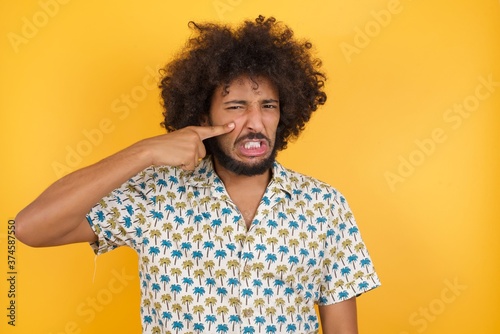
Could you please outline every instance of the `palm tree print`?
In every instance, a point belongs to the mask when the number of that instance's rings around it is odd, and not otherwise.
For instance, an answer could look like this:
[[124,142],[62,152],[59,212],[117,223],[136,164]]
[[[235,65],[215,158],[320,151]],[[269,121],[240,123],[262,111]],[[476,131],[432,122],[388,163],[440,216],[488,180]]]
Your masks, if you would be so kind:
[[141,298],[141,317],[144,333],[285,333],[291,333],[318,330],[319,325],[313,304],[331,304],[347,299],[374,288],[380,284],[352,213],[344,197],[332,187],[320,181],[286,169],[276,162],[273,168],[273,177],[264,194],[251,225],[247,230],[241,214],[230,198],[222,182],[214,171],[210,158],[205,158],[193,172],[166,166],[150,167],[135,176],[102,200],[91,211],[87,217],[100,240],[92,246],[98,255],[124,245],[132,247],[139,255]]

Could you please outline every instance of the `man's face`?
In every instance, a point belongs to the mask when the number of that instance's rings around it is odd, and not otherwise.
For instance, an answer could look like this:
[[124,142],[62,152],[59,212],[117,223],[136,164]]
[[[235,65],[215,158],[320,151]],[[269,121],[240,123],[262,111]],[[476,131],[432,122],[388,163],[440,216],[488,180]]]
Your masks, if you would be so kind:
[[275,142],[276,132],[280,117],[279,98],[277,89],[267,78],[261,77],[251,78],[247,76],[240,76],[235,79],[226,87],[217,88],[212,98],[208,122],[212,125],[226,124],[230,122],[235,122],[234,130],[226,134],[207,140],[217,163],[224,168],[236,174],[249,176],[263,174],[271,168],[276,156]]

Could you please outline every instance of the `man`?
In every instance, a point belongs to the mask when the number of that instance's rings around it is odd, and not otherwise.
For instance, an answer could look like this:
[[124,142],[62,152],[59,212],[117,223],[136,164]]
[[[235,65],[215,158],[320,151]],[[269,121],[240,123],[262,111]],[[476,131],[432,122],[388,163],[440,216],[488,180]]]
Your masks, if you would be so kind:
[[324,333],[357,333],[356,296],[380,284],[349,208],[343,196],[333,188],[315,179],[286,169],[274,160],[277,152],[285,148],[289,139],[297,136],[318,106],[324,104],[327,95],[322,91],[324,76],[319,70],[320,62],[310,56],[311,43],[295,41],[291,30],[271,18],[260,17],[254,22],[246,22],[236,30],[212,24],[190,25],[198,34],[191,39],[182,53],[165,68],[161,85],[167,134],[143,140],[95,164],[67,176],[56,182],[19,214],[16,220],[16,235],[22,242],[34,246],[47,246],[89,241],[98,255],[125,244],[138,251],[141,286],[141,318],[144,333],[295,333],[315,332],[320,328],[314,305],[318,304]]

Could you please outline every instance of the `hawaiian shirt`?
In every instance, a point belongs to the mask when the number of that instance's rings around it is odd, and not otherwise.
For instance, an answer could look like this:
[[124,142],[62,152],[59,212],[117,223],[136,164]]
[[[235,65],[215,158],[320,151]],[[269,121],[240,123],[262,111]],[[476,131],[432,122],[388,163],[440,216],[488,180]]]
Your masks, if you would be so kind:
[[189,172],[173,167],[150,167],[141,172],[104,198],[90,211],[87,218],[99,239],[93,246],[97,255],[123,245],[131,246],[139,254],[139,275],[141,287],[141,318],[144,333],[291,333],[316,333],[320,325],[314,304],[325,305],[340,302],[378,286],[380,282],[347,202],[339,192],[325,183],[285,168],[276,162],[273,168],[273,174],[248,231],[240,212],[228,195],[222,181],[215,172],[210,158],[205,158],[194,171]]

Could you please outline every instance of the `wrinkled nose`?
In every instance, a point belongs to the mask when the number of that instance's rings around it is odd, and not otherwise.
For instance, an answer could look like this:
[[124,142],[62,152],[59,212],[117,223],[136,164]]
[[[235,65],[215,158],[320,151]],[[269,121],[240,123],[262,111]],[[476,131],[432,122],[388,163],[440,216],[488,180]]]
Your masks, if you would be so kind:
[[253,103],[249,105],[247,110],[246,115],[245,127],[253,132],[261,132],[264,128],[261,105],[257,103]]

